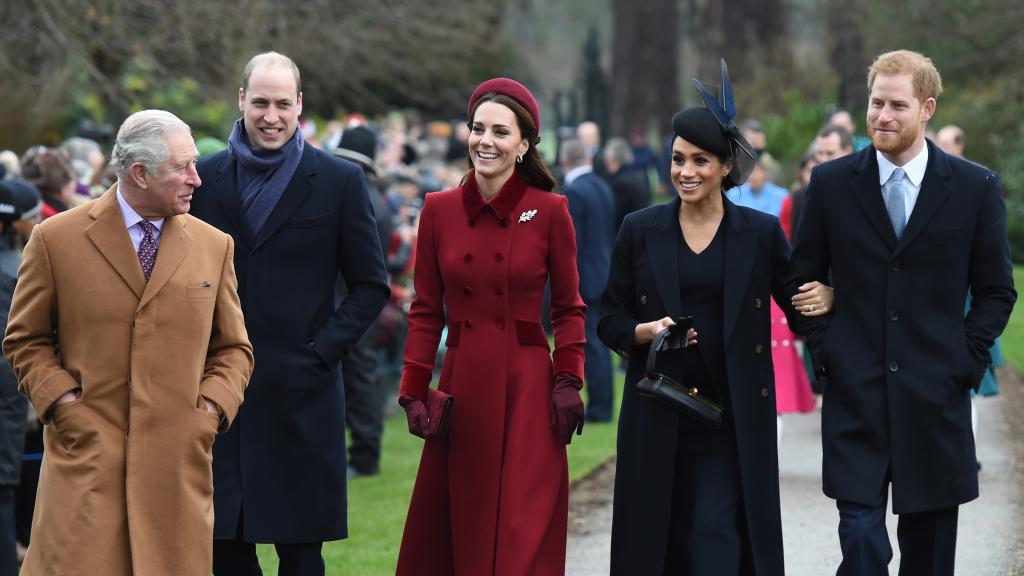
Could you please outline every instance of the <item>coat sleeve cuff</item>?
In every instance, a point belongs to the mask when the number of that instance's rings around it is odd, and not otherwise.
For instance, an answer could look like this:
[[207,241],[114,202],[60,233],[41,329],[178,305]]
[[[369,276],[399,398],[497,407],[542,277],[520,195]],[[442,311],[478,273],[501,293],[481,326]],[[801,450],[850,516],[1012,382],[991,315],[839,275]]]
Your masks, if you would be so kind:
[[200,396],[205,398],[216,404],[221,411],[224,420],[220,428],[220,432],[226,431],[230,426],[237,415],[239,407],[242,399],[230,391],[224,386],[212,379],[208,379],[200,384]]
[[561,355],[557,349],[553,357],[553,374],[566,373],[582,381],[583,377],[583,363],[580,355],[567,353]]
[[80,387],[79,383],[66,370],[60,370],[55,372],[32,391],[28,392],[31,401],[40,419],[44,424],[48,423],[47,413],[57,399],[64,394]]
[[400,395],[405,395],[412,396],[422,401],[426,402],[427,392],[432,376],[432,371],[415,366],[407,365],[403,371],[400,387]]

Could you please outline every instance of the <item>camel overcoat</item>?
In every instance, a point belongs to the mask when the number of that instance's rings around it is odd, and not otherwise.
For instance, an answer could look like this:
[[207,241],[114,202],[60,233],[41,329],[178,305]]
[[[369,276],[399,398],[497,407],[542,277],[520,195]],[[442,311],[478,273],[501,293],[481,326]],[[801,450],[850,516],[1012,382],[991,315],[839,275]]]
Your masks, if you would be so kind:
[[[212,561],[213,514],[211,456],[218,416],[206,411],[201,396],[213,401],[223,410],[222,428],[230,425],[238,410],[254,362],[236,291],[232,238],[186,214],[165,219],[154,269],[147,284],[117,201],[114,187],[100,198],[49,219],[35,229],[25,249],[3,347],[23,389],[43,419],[45,448],[32,531],[33,537],[21,575],[208,576]],[[59,396],[80,386],[81,398],[46,412]]]

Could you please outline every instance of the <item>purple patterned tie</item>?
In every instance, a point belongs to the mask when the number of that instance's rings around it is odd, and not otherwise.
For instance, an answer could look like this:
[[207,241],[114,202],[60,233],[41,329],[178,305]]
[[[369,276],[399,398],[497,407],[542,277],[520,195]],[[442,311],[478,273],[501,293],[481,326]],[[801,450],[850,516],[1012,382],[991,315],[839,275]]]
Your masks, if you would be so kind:
[[144,219],[140,224],[143,232],[143,236],[138,249],[138,254],[144,275],[147,281],[149,280],[155,263],[158,247],[153,235],[156,226]]

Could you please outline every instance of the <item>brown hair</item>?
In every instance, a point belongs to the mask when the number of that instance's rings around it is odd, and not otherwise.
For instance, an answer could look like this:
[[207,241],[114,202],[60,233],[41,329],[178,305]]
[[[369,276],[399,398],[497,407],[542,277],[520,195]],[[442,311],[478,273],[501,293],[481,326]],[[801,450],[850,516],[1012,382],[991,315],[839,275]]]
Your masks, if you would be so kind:
[[[522,136],[530,143],[521,163],[517,162],[515,169],[524,180],[531,186],[548,191],[554,190],[557,182],[546,163],[542,160],[536,148],[536,144],[540,142],[536,123],[528,111],[514,99],[503,94],[495,93],[489,93],[481,96],[472,109],[468,123],[471,129],[476,111],[482,103],[489,101],[506,106],[513,111]],[[467,159],[471,168],[463,177],[462,184],[466,182],[472,172],[472,151],[468,152]]]
[[931,59],[917,52],[906,50],[899,50],[882,54],[876,58],[869,69],[867,79],[867,85],[869,92],[872,88],[874,80],[878,74],[891,75],[907,74],[911,75],[915,95],[922,104],[929,98],[937,98],[943,92],[941,77]]
[[72,166],[66,155],[61,151],[51,148],[39,147],[28,152],[23,159],[21,165],[22,177],[35,185],[44,197],[53,197],[58,196],[63,188],[75,178]]

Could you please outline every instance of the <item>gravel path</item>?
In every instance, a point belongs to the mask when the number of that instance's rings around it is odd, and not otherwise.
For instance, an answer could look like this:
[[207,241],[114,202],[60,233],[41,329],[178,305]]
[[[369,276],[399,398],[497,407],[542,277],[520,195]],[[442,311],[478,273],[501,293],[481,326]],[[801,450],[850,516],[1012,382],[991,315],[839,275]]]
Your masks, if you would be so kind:
[[[1024,443],[1014,440],[1024,437],[1024,385],[1017,374],[1007,370],[1000,373],[1001,394],[997,397],[980,399],[976,402],[979,418],[978,455],[983,464],[980,498],[960,508],[956,573],[971,576],[1024,576]],[[784,416],[784,432],[780,455],[781,493],[786,572],[792,576],[834,574],[841,558],[837,533],[838,514],[834,502],[821,493],[820,416],[816,413],[805,415]],[[609,464],[574,486],[570,502],[570,517],[566,575],[573,576],[594,576],[608,573],[611,515],[611,494],[615,468]],[[896,516],[889,515],[889,531],[895,556],[889,574],[897,574],[900,554],[896,542]]]

